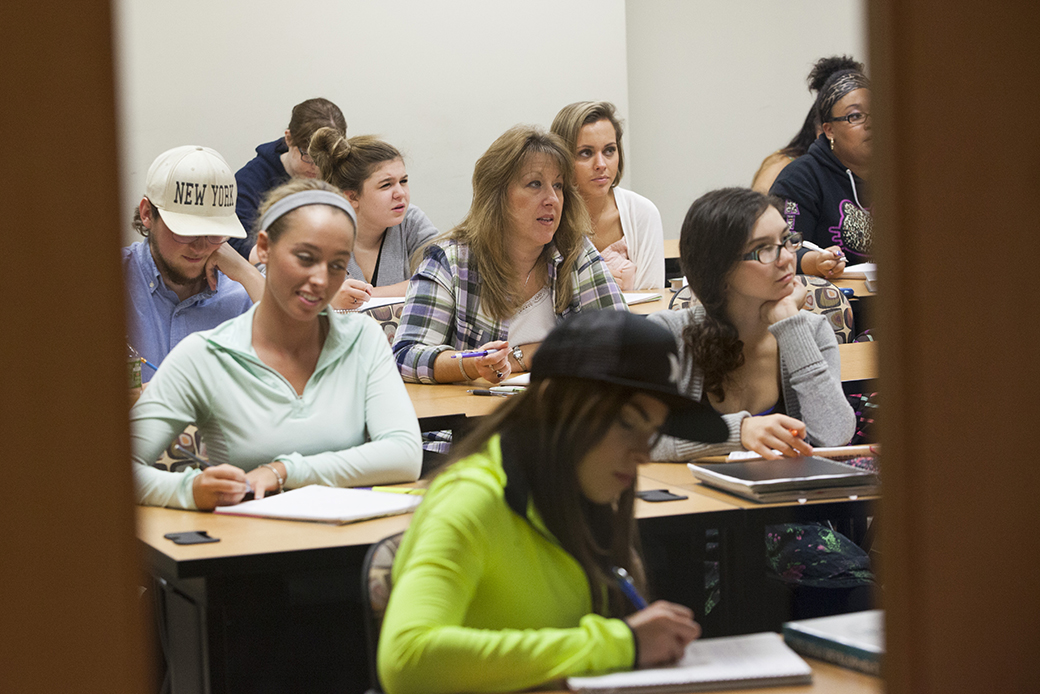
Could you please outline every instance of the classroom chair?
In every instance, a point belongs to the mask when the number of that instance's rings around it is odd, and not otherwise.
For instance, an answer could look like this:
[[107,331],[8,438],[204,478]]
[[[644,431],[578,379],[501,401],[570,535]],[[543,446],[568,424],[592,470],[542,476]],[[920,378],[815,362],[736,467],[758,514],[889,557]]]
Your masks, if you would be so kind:
[[369,316],[378,322],[386,335],[389,343],[393,344],[395,335],[399,325],[405,304],[399,303],[377,307],[369,309],[362,309],[358,312]]
[[403,537],[402,531],[381,540],[370,547],[363,562],[361,575],[362,603],[365,625],[369,668],[372,687],[365,694],[381,694],[382,690],[378,677],[377,662],[377,650],[380,631],[392,585],[391,571],[394,559]]
[[796,275],[796,279],[808,288],[808,294],[803,309],[823,315],[828,321],[834,331],[839,344],[851,343],[855,334],[854,322],[852,309],[848,299],[837,287],[827,280],[820,277],[804,275]]

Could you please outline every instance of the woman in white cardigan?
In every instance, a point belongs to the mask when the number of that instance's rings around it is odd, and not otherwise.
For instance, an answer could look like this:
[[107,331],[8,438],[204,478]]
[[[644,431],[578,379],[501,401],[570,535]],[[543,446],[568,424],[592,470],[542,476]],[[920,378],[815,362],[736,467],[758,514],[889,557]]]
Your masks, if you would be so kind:
[[574,156],[577,187],[591,215],[594,231],[593,241],[623,291],[664,287],[663,227],[659,211],[649,199],[617,186],[623,175],[622,125],[616,115],[614,105],[608,102],[576,102],[563,108],[554,119],[551,130],[565,141]]

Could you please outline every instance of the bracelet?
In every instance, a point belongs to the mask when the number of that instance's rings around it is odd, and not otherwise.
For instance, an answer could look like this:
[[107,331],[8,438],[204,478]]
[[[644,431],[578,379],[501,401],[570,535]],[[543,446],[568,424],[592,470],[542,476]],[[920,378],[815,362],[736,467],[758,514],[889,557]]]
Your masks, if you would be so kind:
[[270,470],[275,476],[278,483],[279,493],[284,492],[284,484],[285,480],[279,473],[277,469],[272,464],[268,463],[260,464],[260,467],[264,467]]
[[511,353],[517,363],[523,371],[527,371],[528,369],[523,359],[524,355],[523,352],[519,346],[512,346]]
[[464,361],[463,357],[458,359],[458,364],[463,380],[470,380],[469,377],[464,368]]

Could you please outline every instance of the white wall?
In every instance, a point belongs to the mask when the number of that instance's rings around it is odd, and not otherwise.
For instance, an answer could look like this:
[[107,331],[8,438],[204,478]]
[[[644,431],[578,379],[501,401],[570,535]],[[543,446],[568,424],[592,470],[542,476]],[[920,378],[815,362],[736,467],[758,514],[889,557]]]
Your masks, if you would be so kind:
[[375,133],[405,152],[414,200],[442,230],[452,227],[468,210],[473,162],[500,133],[518,122],[548,126],[560,107],[578,99],[610,99],[626,121],[626,185],[654,199],[663,214],[666,238],[676,238],[687,207],[700,193],[725,185],[747,185],[764,156],[786,144],[799,127],[812,101],[803,80],[816,57],[845,52],[865,61],[863,0],[841,0],[823,5],[813,0],[526,0],[398,0],[392,3],[351,0],[223,1],[115,0],[123,159],[122,197],[127,211],[127,241],[137,240],[129,227],[130,211],[142,195],[147,167],[158,153],[181,144],[203,144],[219,150],[235,170],[252,157],[255,145],[277,138],[285,129],[292,105],[315,95],[330,98],[344,110],[350,135]]
[[482,0],[397,0],[393,2],[326,0],[298,0],[294,2],[115,0],[122,140],[122,198],[127,211],[127,242],[139,239],[129,228],[131,210],[141,197],[148,165],[163,150],[188,143],[216,148],[236,170],[254,155],[254,146],[282,135],[294,104],[314,96],[325,96],[341,107],[348,122],[348,135],[378,133],[405,153],[414,201],[443,231],[458,222],[469,207],[473,164],[497,136],[516,123],[549,124],[561,106],[582,99],[609,99],[627,114],[625,0],[527,0],[523,3]]
[[813,62],[820,57],[845,53],[867,62],[864,0],[845,0],[823,3],[813,0],[746,0],[720,2],[716,0],[627,0],[627,22],[629,97],[628,185],[655,201],[662,214],[666,238],[678,238],[681,223],[691,202],[706,191],[729,185],[748,186],[764,157],[787,144],[800,127],[812,102],[805,80]]

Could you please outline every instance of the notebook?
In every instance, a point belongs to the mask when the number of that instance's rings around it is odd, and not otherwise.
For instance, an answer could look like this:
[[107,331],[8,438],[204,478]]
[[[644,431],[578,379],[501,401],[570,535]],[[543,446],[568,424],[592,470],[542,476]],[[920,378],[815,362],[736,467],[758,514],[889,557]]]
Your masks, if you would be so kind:
[[688,464],[688,468],[696,478],[705,484],[751,500],[765,503],[838,498],[880,493],[880,481],[876,473],[815,456],[775,459],[773,460],[754,460],[741,462]]
[[241,503],[236,505],[217,507],[214,512],[220,514],[343,524],[380,517],[406,513],[414,509],[422,500],[421,496],[358,489],[338,488],[316,485],[304,487],[261,499]]
[[807,684],[812,682],[811,667],[784,643],[780,635],[773,633],[760,633],[741,636],[701,639],[688,644],[683,658],[674,666],[615,673],[592,677],[572,677],[567,679],[567,686],[571,691],[594,692],[616,692],[626,694],[662,694],[711,690]]
[[622,293],[627,305],[629,306],[656,301],[662,299],[662,294],[651,292],[622,292]]

